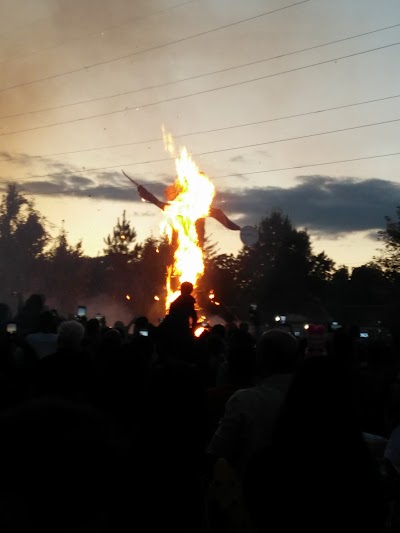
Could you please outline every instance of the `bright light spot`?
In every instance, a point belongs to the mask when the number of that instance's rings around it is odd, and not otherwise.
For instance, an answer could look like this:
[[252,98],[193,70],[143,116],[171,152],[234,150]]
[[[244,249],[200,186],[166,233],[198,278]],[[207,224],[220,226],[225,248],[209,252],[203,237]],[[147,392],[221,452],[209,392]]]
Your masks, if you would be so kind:
[[308,330],[309,328],[309,324],[305,324],[304,327],[305,330]]
[[127,300],[131,300],[131,298],[129,294],[127,294],[126,297]]
[[194,334],[196,337],[200,337],[200,336],[205,330],[205,328],[204,327],[200,327],[195,330]]
[[125,240],[126,236],[125,238],[125,235],[121,235],[121,239],[124,240]]
[[154,298],[155,301],[159,301],[160,300],[159,296],[155,295]]
[[210,292],[209,296],[209,300],[210,298],[211,300],[215,298],[215,294],[212,292]]
[[216,301],[214,302],[216,306],[220,306],[220,303]]
[[279,322],[281,320],[280,316],[275,316],[275,322]]
[[156,250],[156,253],[160,253],[160,252],[159,248],[156,248],[155,252]]

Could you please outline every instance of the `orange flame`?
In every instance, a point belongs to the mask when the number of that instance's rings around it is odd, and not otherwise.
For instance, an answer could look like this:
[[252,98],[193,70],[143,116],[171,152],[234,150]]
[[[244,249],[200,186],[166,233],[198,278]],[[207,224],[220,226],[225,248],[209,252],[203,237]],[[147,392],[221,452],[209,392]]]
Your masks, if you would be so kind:
[[201,336],[201,335],[205,330],[205,328],[201,326],[202,327],[197,328],[194,333],[194,334],[197,338]]
[[[164,210],[164,220],[161,227],[162,233],[168,236],[169,242],[176,241],[174,257],[174,264],[168,268],[166,284],[167,292],[166,307],[167,311],[170,305],[179,294],[179,285],[188,280],[195,288],[198,280],[204,271],[203,252],[198,242],[198,237],[196,229],[196,221],[207,216],[215,193],[214,186],[207,176],[201,173],[184,146],[180,151],[180,155],[175,159],[177,178],[173,186],[167,189],[169,203]],[[174,153],[174,144],[171,136],[164,133],[164,139],[166,147],[170,153]]]

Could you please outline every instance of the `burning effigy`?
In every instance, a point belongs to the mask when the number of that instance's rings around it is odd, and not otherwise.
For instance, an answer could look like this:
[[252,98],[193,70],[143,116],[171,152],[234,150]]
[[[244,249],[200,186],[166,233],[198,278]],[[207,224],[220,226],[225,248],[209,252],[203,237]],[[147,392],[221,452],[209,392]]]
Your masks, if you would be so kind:
[[[166,276],[166,310],[179,294],[179,286],[184,282],[189,282],[196,288],[198,282],[204,271],[203,249],[205,234],[205,218],[209,216],[214,218],[230,230],[239,231],[241,228],[227,217],[222,210],[212,207],[212,202],[215,195],[215,188],[212,182],[198,167],[185,147],[181,147],[178,154],[175,158],[175,164],[177,175],[175,182],[166,188],[166,202],[162,202],[146,189],[133,180],[124,172],[125,176],[137,187],[138,192],[142,199],[154,204],[162,210],[164,215],[160,227],[161,233],[167,237],[174,250],[174,263],[168,266]],[[164,141],[167,150],[171,155],[175,155],[175,146],[171,136],[164,133]]]

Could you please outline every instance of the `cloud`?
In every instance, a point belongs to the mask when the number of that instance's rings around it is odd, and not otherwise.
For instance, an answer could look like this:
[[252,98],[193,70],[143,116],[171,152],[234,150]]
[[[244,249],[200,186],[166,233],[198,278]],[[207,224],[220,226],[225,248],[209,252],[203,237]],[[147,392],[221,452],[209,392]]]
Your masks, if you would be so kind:
[[224,202],[223,206],[229,213],[237,215],[236,219],[239,224],[255,224],[270,211],[277,209],[288,215],[292,222],[297,226],[306,227],[310,232],[319,233],[333,237],[338,234],[359,231],[369,231],[373,236],[375,230],[385,227],[384,216],[392,214],[397,204],[400,192],[400,184],[391,181],[378,179],[357,180],[349,177],[341,178],[333,178],[328,176],[313,175],[297,177],[298,184],[290,188],[272,187],[244,189],[239,193],[230,191],[223,194]]
[[[85,177],[77,174],[60,175],[52,176],[45,180],[39,180],[25,181],[19,185],[23,192],[35,195],[80,197],[112,200],[116,201],[127,200],[141,203],[141,199],[135,188],[120,172],[104,173],[97,174],[92,178]],[[132,179],[143,185],[162,200],[164,196],[165,185],[157,181],[144,181],[142,176],[137,176],[131,174]]]
[[[229,217],[240,225],[253,225],[259,223],[260,219],[273,210],[279,210],[288,216],[296,227],[305,227],[312,234],[331,238],[335,238],[345,233],[360,231],[368,232],[371,239],[376,241],[376,231],[385,227],[384,216],[393,214],[400,195],[400,184],[388,180],[376,179],[359,180],[349,177],[340,178],[318,175],[298,176],[296,185],[289,188],[278,187],[244,188],[239,192],[227,189],[218,191],[214,205],[223,209]],[[45,181],[27,181],[22,184],[23,191],[35,195],[68,196],[119,201],[140,202],[141,199],[136,190],[120,172],[102,172],[90,178],[78,175],[55,176]],[[155,179],[144,181],[143,177],[132,174],[131,178],[139,182],[160,199],[164,199],[165,184]]]

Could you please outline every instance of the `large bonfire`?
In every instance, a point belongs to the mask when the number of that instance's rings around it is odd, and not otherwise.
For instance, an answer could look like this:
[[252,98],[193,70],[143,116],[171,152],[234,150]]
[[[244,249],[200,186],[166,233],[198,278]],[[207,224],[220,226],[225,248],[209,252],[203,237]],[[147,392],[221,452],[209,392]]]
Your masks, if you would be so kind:
[[[179,285],[188,280],[195,287],[204,270],[203,251],[199,243],[196,227],[196,221],[207,216],[215,193],[214,186],[207,176],[200,171],[185,147],[181,147],[175,161],[177,176],[176,181],[167,190],[168,204],[164,209],[164,217],[161,226],[162,233],[168,236],[169,241],[174,247],[174,263],[168,267],[166,283],[167,296],[166,301],[166,309],[168,310],[171,304],[179,294]],[[171,135],[164,134],[164,141],[167,150],[171,155],[175,155],[175,146]]]

